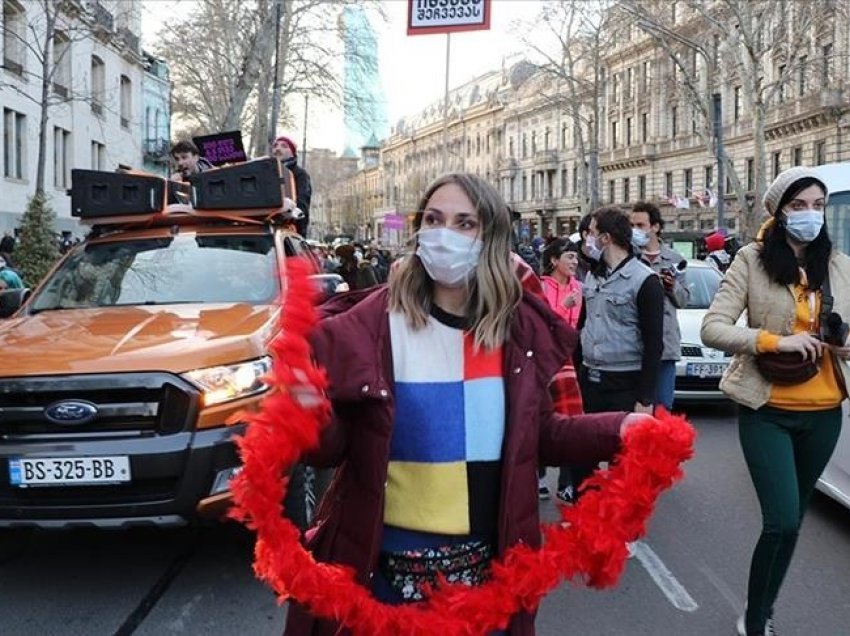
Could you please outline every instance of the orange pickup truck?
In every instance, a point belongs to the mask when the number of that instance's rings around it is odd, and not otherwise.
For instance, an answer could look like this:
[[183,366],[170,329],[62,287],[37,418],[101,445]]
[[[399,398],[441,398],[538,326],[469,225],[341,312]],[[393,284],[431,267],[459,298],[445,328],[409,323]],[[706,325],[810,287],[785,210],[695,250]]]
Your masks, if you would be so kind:
[[[220,514],[229,502],[228,482],[240,468],[232,437],[244,430],[239,413],[256,407],[268,389],[262,378],[271,366],[267,347],[277,331],[281,278],[288,256],[312,257],[308,244],[276,216],[254,209],[200,212],[185,206],[163,206],[162,210],[129,216],[82,218],[94,228],[86,241],[68,253],[15,313],[0,325],[0,528],[34,527],[177,525]],[[299,502],[289,501],[289,513],[301,527],[307,524],[313,500],[301,467],[291,488]]]

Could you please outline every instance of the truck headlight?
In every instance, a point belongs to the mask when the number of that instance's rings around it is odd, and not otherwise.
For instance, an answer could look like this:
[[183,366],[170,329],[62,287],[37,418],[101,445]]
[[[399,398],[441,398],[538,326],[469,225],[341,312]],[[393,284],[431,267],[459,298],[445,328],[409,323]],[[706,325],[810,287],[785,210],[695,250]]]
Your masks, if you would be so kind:
[[269,386],[263,382],[263,378],[268,374],[271,368],[271,357],[265,356],[258,359],[232,365],[211,367],[189,371],[182,375],[202,390],[205,406],[213,405],[258,394],[268,390]]

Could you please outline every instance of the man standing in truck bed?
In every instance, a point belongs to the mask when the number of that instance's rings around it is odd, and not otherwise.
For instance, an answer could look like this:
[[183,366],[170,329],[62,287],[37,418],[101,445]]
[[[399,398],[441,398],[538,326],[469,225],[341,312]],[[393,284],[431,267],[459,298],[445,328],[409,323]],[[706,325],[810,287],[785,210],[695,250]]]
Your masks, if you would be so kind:
[[297,164],[297,147],[293,140],[285,136],[279,136],[274,140],[271,150],[271,154],[281,160],[284,166],[292,172],[295,180],[297,198],[295,203],[304,215],[296,220],[297,232],[306,239],[309,222],[309,212],[312,190],[310,177],[306,170]]

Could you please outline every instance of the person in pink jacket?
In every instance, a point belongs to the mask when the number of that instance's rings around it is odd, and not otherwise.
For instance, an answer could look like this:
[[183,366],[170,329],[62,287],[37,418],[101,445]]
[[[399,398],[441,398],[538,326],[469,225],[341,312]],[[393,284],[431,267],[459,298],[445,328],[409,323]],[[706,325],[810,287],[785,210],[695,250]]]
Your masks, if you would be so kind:
[[550,306],[560,316],[573,328],[577,327],[582,305],[582,284],[575,276],[578,263],[578,245],[562,237],[551,242],[543,251],[543,274],[542,279],[545,296]]
[[[541,279],[545,297],[551,308],[573,329],[577,329],[578,322],[582,307],[582,284],[576,278],[579,244],[564,238],[559,238],[549,243],[542,253],[542,262],[543,274]],[[556,495],[560,502],[570,504],[575,502],[580,481],[589,473],[585,467],[574,473],[570,465],[561,465],[559,472]],[[545,467],[541,467],[539,474],[538,492],[541,499],[548,495],[548,487],[545,481]],[[576,378],[576,371],[569,360],[559,372],[559,378]],[[574,395],[569,413],[574,414],[584,412],[579,392]]]

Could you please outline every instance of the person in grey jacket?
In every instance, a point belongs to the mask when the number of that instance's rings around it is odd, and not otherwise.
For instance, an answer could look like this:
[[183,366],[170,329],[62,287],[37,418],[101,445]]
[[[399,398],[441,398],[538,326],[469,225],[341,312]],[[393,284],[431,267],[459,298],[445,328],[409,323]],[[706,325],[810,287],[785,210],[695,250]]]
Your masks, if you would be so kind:
[[686,307],[691,293],[684,280],[684,272],[687,262],[679,253],[663,244],[660,237],[664,224],[659,208],[651,203],[639,202],[634,205],[631,213],[632,233],[632,243],[638,252],[643,262],[659,275],[664,291],[663,347],[655,399],[657,404],[665,406],[668,410],[672,409],[675,386],[675,364],[681,357],[681,335],[676,310]]

